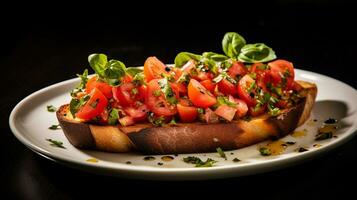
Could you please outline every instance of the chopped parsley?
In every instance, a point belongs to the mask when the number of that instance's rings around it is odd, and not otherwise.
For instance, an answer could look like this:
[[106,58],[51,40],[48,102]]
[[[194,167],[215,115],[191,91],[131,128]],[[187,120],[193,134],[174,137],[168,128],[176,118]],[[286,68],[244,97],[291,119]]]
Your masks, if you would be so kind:
[[236,162],[240,162],[241,160],[237,158],[235,158],[231,161]]
[[174,93],[168,82],[168,79],[166,78],[164,78],[160,80],[159,79],[158,83],[160,87],[161,90],[165,96],[166,99],[168,103],[173,104],[171,105],[176,104],[178,103],[178,101]]
[[210,158],[209,157],[206,161],[202,161],[200,158],[193,156],[189,156],[184,158],[183,157],[183,161],[187,163],[194,164],[195,164],[195,167],[212,167],[214,163],[218,162],[214,160]]
[[226,160],[227,160],[227,158],[225,152],[219,147],[217,148],[216,149],[217,153],[223,158]]
[[57,110],[57,108],[52,105],[47,105],[47,111],[50,112],[56,112]]
[[108,118],[108,124],[110,125],[114,125],[118,124],[119,114],[119,110],[115,108],[113,108],[110,112]]
[[63,145],[63,142],[51,139],[45,139],[50,142],[50,145],[56,147],[66,149]]
[[260,146],[259,151],[262,156],[270,156],[272,154],[270,149],[266,147],[261,147]]
[[217,107],[221,105],[226,105],[231,107],[235,107],[234,108],[238,105],[236,103],[229,101],[227,97],[226,97],[221,96],[217,97],[217,103],[218,103]]
[[52,125],[47,129],[54,130],[60,129],[60,125],[58,124],[54,125]]

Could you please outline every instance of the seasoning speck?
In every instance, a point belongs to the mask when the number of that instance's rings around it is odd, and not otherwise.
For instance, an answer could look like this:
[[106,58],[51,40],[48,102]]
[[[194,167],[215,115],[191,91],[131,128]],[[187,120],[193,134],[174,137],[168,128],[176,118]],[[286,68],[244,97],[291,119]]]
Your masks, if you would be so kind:
[[313,119],[314,123],[315,122],[319,121],[317,119]]
[[177,155],[179,154],[174,154],[175,157],[179,156]]
[[162,166],[164,164],[160,162],[156,163],[160,166]]
[[326,124],[333,124],[337,123],[337,120],[333,118],[330,118],[326,120],[323,122]]
[[127,161],[126,164],[132,164],[132,162],[131,161]]
[[234,155],[233,151],[232,153],[231,151],[230,155]]
[[286,144],[291,145],[297,144],[295,143],[297,142],[288,141],[287,140]]
[[157,159],[155,157],[151,156],[147,156],[143,158],[145,161],[151,161]]
[[334,135],[333,138],[338,138],[338,136],[336,135]]
[[323,146],[320,144],[314,144],[313,147],[317,148]]
[[236,162],[240,162],[241,160],[237,158],[235,158],[231,161]]
[[304,152],[309,150],[303,147],[301,147],[296,150],[299,152]]

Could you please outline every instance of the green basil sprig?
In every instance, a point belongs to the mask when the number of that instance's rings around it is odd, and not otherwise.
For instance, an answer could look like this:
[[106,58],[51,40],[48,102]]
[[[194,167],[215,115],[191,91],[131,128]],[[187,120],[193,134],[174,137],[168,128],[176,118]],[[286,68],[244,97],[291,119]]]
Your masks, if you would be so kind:
[[233,32],[230,32],[226,33],[222,41],[222,47],[224,52],[228,57],[233,58],[237,58],[240,53],[241,49],[246,45],[246,41],[245,40],[242,36],[237,33]]
[[222,47],[225,54],[229,57],[233,59],[235,59],[245,63],[249,63],[266,62],[276,59],[276,57],[275,53],[271,48],[266,45],[262,43],[250,44],[246,44],[245,40],[242,36],[237,33],[231,32],[227,32],[229,33],[226,33],[222,41]]
[[115,86],[119,84],[120,83],[119,79],[124,76],[125,76],[126,72],[126,68],[124,64],[120,61],[116,60],[112,60],[108,61],[106,55],[104,54],[92,54],[88,57],[88,61],[93,70],[98,74],[100,78],[101,78],[109,84]]
[[192,59],[196,61],[200,61],[202,58],[202,56],[200,55],[195,54],[188,52],[182,52],[180,53],[176,56],[174,61],[175,65],[175,67],[178,67],[179,68],[186,64],[188,61]]
[[242,62],[248,63],[267,62],[276,59],[276,57],[275,53],[271,48],[266,45],[262,43],[258,43],[254,44],[248,44],[244,46],[241,50],[241,52],[238,57],[238,60]]

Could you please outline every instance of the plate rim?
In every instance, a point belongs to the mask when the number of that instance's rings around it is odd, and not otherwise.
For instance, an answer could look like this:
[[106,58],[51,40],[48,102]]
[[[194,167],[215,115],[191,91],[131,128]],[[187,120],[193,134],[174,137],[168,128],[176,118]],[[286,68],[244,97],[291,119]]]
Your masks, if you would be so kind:
[[[257,164],[256,162],[245,163],[234,165],[224,165],[207,168],[197,168],[193,167],[187,168],[163,168],[129,165],[121,163],[115,163],[119,165],[114,167],[112,166],[105,166],[86,162],[70,157],[60,156],[41,147],[34,144],[23,136],[20,130],[17,128],[14,120],[23,106],[33,98],[54,88],[80,80],[77,78],[72,78],[67,80],[56,83],[36,91],[22,99],[13,109],[9,117],[9,124],[12,132],[18,140],[31,150],[49,157],[53,159],[68,163],[72,163],[80,166],[92,168],[99,168],[103,170],[107,170],[121,172],[140,172],[160,174],[163,173],[178,173],[191,172],[191,173],[216,171],[218,172],[227,170],[240,170],[244,171],[254,166],[257,169],[265,171],[271,171],[268,166],[274,166],[280,163],[283,165],[289,164],[294,160],[298,162],[308,158],[311,158],[315,156],[331,150],[353,138],[356,133],[357,119],[350,128],[352,128],[351,133],[337,139],[332,143],[314,150],[297,154],[292,157],[277,157],[273,159],[265,160]],[[330,79],[351,89],[356,92],[357,90],[351,86],[337,79],[325,75],[310,71],[298,69],[294,69],[302,73],[306,73],[326,79]]]

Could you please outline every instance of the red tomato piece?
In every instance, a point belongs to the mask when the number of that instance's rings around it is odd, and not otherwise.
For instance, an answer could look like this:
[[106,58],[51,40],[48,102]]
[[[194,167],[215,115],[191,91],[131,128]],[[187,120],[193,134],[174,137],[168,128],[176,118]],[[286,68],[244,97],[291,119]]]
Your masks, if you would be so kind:
[[232,83],[226,79],[222,79],[218,84],[218,90],[224,94],[227,95],[235,95],[237,92],[236,86]]
[[155,57],[148,57],[144,64],[144,74],[147,81],[148,82],[152,80],[153,79],[162,78],[161,74],[166,73],[167,73],[165,70],[166,66],[165,64]]
[[169,116],[174,115],[177,113],[177,109],[175,105],[172,105],[167,102],[164,95],[161,90],[158,81],[161,79],[153,79],[148,83],[147,90],[148,88],[147,94],[146,103],[149,109],[154,113],[159,116]]
[[246,73],[247,75],[247,69],[243,63],[241,62],[234,62],[230,68],[228,70],[228,75],[229,75],[233,78],[237,78],[239,76],[241,77],[245,75]]
[[186,106],[179,104],[177,104],[177,108],[180,118],[182,122],[194,122],[198,115],[198,111],[196,107],[190,106]]
[[237,87],[238,91],[239,98],[246,102],[248,106],[255,106],[257,102],[256,103],[256,99],[254,99],[255,93],[255,92],[254,88],[251,88],[254,83],[255,85],[255,80],[248,75],[245,75],[239,82]]
[[90,96],[90,98],[84,106],[79,109],[75,116],[81,119],[86,120],[90,120],[99,115],[103,112],[106,107],[108,103],[108,101],[107,99],[99,89],[95,88],[91,91]]
[[231,121],[234,117],[236,113],[237,109],[229,106],[227,105],[220,105],[214,112],[219,116],[229,121]]
[[216,86],[216,85],[212,80],[208,79],[208,80],[201,81],[200,84],[202,85],[208,90],[212,93],[213,93]]
[[253,117],[255,117],[265,113],[266,109],[266,105],[264,105],[262,106],[257,108],[253,107],[249,107],[249,114]]
[[119,102],[120,105],[124,106],[128,106],[133,105],[136,101],[141,100],[143,100],[144,95],[139,93],[139,89],[132,83],[122,83],[122,84],[116,87],[113,87],[113,96],[115,100]]
[[236,103],[238,105],[235,107],[237,110],[237,111],[235,115],[235,118],[239,119],[239,118],[243,117],[247,114],[248,110],[248,106],[247,105],[243,100],[232,97],[234,96],[229,96],[229,101]]
[[90,78],[87,83],[86,86],[86,93],[91,93],[91,91],[95,88],[96,88],[102,92],[106,97],[106,98],[110,99],[113,96],[112,91],[112,86],[102,81],[98,80],[98,78],[99,77],[95,76],[91,78]]
[[294,81],[294,68],[292,63],[285,60],[277,60],[272,62],[271,62],[268,64],[270,68],[270,72],[271,80],[275,87],[276,86],[281,86],[283,90],[284,89],[291,89],[292,85]]
[[194,105],[198,107],[207,108],[213,105],[217,102],[216,98],[203,86],[196,80],[195,79],[191,79],[188,86],[188,96],[191,101]]

